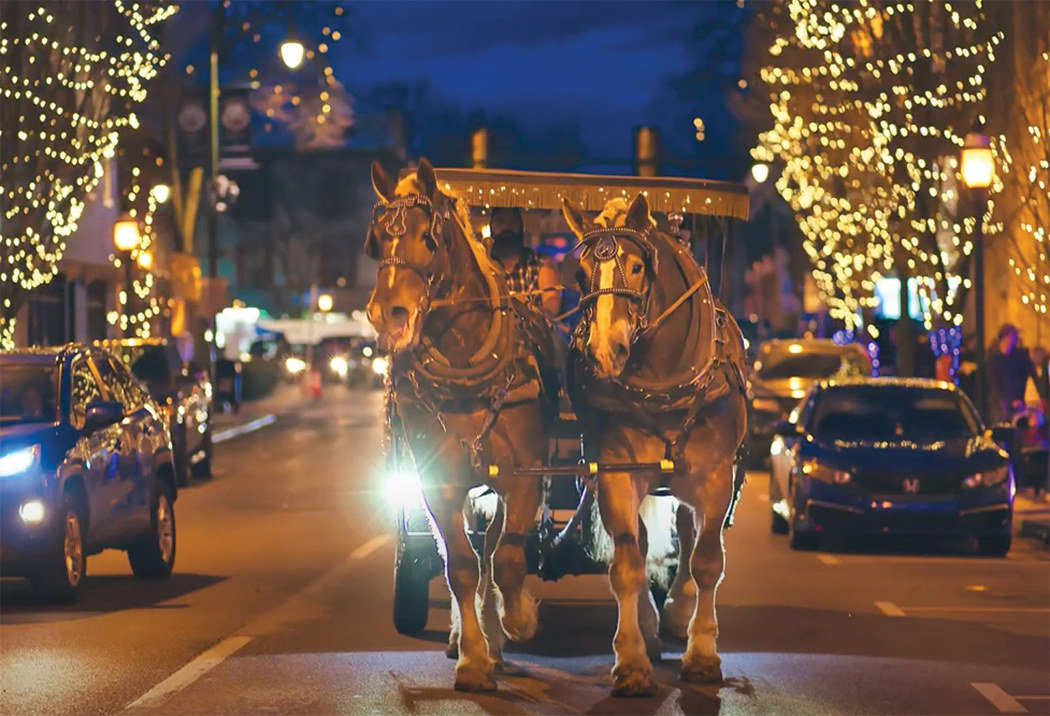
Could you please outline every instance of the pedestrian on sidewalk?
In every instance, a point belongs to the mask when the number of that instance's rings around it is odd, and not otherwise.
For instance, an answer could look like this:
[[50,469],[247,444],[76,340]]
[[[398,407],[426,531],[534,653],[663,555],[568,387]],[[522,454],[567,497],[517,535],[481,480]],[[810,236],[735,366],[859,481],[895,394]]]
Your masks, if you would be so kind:
[[1024,398],[1026,385],[1029,378],[1038,379],[1030,356],[1027,350],[1018,346],[1019,337],[1016,327],[1010,324],[1004,324],[998,334],[998,340],[989,355],[987,380],[991,399],[989,403],[990,423],[1009,422],[1015,413],[1025,409]]

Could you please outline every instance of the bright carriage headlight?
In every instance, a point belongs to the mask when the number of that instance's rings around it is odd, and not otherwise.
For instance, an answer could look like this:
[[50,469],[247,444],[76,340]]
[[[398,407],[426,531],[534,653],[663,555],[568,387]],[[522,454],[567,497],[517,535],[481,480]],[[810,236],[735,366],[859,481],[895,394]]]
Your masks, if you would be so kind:
[[1009,465],[1002,465],[1001,467],[971,475],[965,478],[963,482],[963,487],[972,488],[980,486],[992,486],[997,485],[1005,481],[1009,473]]
[[852,477],[850,471],[837,470],[821,463],[814,459],[805,459],[802,464],[802,473],[807,476],[819,481],[827,483],[843,484],[851,482]]
[[386,473],[383,489],[384,495],[388,503],[395,507],[408,507],[422,502],[423,498],[422,483],[416,471],[410,467],[406,467]]
[[10,452],[0,457],[0,478],[10,477],[23,474],[32,468],[38,462],[40,451],[40,445],[31,446]]
[[378,375],[386,375],[389,368],[389,362],[387,358],[383,357],[376,357],[371,364],[372,371]]

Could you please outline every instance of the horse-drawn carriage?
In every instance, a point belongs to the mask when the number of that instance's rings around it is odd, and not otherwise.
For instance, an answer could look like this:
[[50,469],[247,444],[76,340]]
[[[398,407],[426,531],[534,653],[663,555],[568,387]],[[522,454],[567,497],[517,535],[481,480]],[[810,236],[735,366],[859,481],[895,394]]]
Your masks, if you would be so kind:
[[[561,216],[551,223],[550,211],[562,211],[564,199],[584,211],[602,212],[615,197],[629,201],[639,194],[645,195],[659,228],[678,240],[682,266],[695,247],[704,249],[705,262],[689,280],[689,289],[651,322],[658,324],[695,294],[711,320],[698,328],[706,333],[697,340],[715,345],[717,321],[713,291],[706,270],[706,258],[720,242],[723,253],[731,219],[747,218],[748,198],[746,187],[696,179],[602,176],[486,170],[436,169],[439,187],[461,197],[470,205],[475,228],[487,210],[496,207],[518,207],[530,218],[569,233]],[[538,468],[476,462],[487,477],[543,475],[546,485],[536,525],[527,536],[525,551],[527,571],[549,581],[567,575],[607,573],[613,549],[612,540],[605,535],[594,499],[593,479],[602,472],[673,474],[680,456],[670,451],[657,461],[604,462],[585,448],[584,431],[564,393],[548,425],[546,460]],[[444,573],[444,563],[428,519],[420,482],[396,430],[389,434],[387,487],[397,500],[397,543],[393,613],[396,628],[401,634],[414,635],[426,628],[430,580]],[[643,519],[662,525],[662,534],[655,535],[650,524],[648,578],[658,602],[671,583],[677,564],[678,544],[674,529],[677,500],[658,484],[643,505]],[[482,553],[487,525],[498,514],[498,496],[482,484],[468,492],[467,531],[475,551]],[[562,272],[564,289],[581,291],[573,274],[579,269],[573,250],[568,248]],[[394,422],[393,399],[389,397],[388,425]],[[698,375],[711,366],[694,366]]]

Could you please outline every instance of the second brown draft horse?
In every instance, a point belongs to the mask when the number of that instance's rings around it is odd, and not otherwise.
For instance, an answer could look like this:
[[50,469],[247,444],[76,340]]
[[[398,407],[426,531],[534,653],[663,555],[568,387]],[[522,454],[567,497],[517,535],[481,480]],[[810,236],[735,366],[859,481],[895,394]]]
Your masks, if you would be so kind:
[[722,678],[716,644],[715,592],[724,572],[723,529],[738,489],[734,459],[745,433],[746,417],[743,338],[736,323],[712,297],[704,272],[679,241],[657,230],[644,195],[639,194],[629,206],[622,198],[610,201],[594,224],[577,207],[566,200],[562,214],[580,241],[562,274],[579,286],[583,316],[575,334],[576,379],[572,397],[588,448],[596,446],[602,463],[654,463],[663,459],[675,462],[673,475],[610,472],[598,474],[597,491],[601,519],[614,544],[609,576],[618,605],[618,626],[613,644],[616,658],[612,674],[614,695],[644,695],[654,689],[649,653],[659,653],[658,614],[647,587],[645,568],[647,534],[638,517],[641,500],[660,487],[678,499],[679,567],[664,607],[666,627],[689,636],[680,671],[684,681],[708,681]]
[[[395,182],[373,163],[371,181],[379,198],[364,248],[379,263],[377,282],[366,309],[382,350],[390,351],[391,430],[406,448],[419,474],[434,533],[445,559],[447,580],[453,597],[449,656],[456,658],[455,688],[477,692],[496,688],[494,671],[502,665],[501,648],[504,634],[514,641],[530,639],[537,627],[536,603],[524,588],[526,536],[533,526],[542,497],[540,476],[487,478],[479,468],[492,463],[538,468],[547,456],[547,426],[556,414],[558,387],[550,325],[537,313],[509,295],[503,270],[492,261],[471,228],[468,205],[451,193],[440,191],[433,167],[425,159]],[[480,565],[464,528],[464,504],[469,489],[487,483],[502,499],[486,534]]]

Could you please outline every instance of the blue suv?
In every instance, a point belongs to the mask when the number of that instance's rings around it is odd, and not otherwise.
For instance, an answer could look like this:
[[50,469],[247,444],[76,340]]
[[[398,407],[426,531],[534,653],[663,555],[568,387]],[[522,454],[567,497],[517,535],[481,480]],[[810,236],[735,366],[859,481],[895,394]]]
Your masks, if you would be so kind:
[[120,360],[99,349],[71,345],[59,348],[18,350],[0,353],[0,575],[28,577],[41,596],[74,602],[86,570],[88,556],[106,549],[126,550],[135,576],[164,579],[170,575],[175,561],[175,518],[173,507],[177,495],[169,430],[164,415]]

